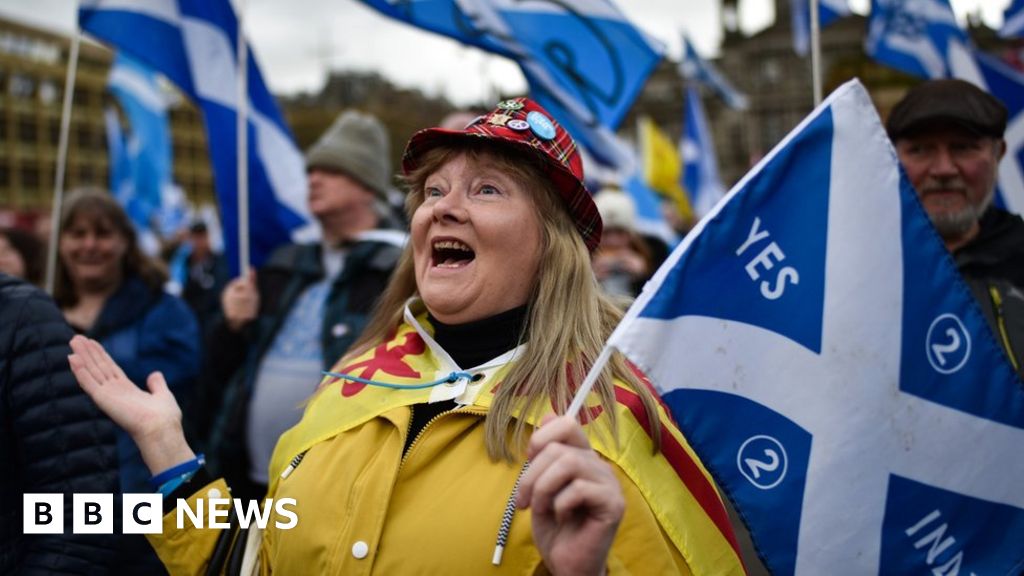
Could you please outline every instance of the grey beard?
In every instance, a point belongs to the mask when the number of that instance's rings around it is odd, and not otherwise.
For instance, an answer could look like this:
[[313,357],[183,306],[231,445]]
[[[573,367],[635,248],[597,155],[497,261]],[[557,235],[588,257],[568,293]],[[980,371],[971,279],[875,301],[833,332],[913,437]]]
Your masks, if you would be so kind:
[[979,204],[970,204],[959,212],[952,214],[948,213],[936,215],[930,215],[933,224],[943,239],[948,240],[956,240],[967,234],[988,208],[991,204],[994,197],[994,187]]

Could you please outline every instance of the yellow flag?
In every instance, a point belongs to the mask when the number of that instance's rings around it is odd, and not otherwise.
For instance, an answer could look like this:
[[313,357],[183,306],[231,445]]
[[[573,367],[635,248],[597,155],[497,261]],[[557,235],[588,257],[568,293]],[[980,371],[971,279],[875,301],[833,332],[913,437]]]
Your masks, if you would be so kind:
[[639,136],[643,166],[643,178],[647,185],[661,195],[673,201],[683,221],[691,221],[693,217],[693,209],[681,184],[683,165],[676,147],[665,133],[661,131],[649,117],[644,116],[639,119]]

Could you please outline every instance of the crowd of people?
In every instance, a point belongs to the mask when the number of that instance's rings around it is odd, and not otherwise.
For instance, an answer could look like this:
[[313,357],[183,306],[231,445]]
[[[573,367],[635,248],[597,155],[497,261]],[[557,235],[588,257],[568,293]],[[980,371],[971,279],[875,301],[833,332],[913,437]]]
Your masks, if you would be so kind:
[[[594,388],[586,418],[560,416],[624,310],[655,271],[667,248],[637,233],[635,210],[627,193],[610,186],[592,196],[574,140],[547,112],[531,100],[516,97],[480,115],[415,133],[402,159],[405,211],[394,210],[395,187],[387,131],[372,115],[345,111],[306,153],[309,209],[323,230],[320,242],[282,246],[258,269],[231,280],[201,221],[188,228],[180,299],[167,292],[168,266],[142,252],[130,219],[106,190],[79,189],[66,196],[60,220],[52,299],[41,290],[45,252],[42,242],[19,230],[0,230],[0,459],[7,471],[0,481],[0,573],[234,574],[242,564],[271,573],[404,573],[410,565],[425,573],[692,573],[694,561],[706,553],[660,513],[656,495],[633,471],[669,466],[657,430],[675,428],[638,373],[616,354]],[[1014,367],[1024,376],[1024,220],[992,205],[1007,120],[1005,107],[990,95],[961,80],[937,80],[913,87],[889,115],[885,126],[911,183]],[[48,492],[70,494],[155,492],[173,503],[217,491],[240,499],[295,498],[301,522],[291,531],[175,530],[158,535],[23,535],[21,494]],[[642,448],[621,449],[623,418],[641,418],[656,431]],[[738,573],[758,570],[753,555],[724,564]],[[632,412],[616,400],[623,392],[638,400]]]

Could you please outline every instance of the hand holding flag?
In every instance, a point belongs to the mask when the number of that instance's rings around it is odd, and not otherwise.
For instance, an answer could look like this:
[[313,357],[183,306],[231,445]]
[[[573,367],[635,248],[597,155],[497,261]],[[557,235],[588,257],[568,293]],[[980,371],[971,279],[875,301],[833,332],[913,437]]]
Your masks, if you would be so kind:
[[1024,465],[1018,449],[1024,441],[1024,391],[905,178],[865,90],[855,80],[836,91],[727,195],[670,256],[613,334],[591,373],[597,373],[614,347],[645,371],[673,412],[685,435],[736,505],[773,574],[1016,573],[1024,564],[1024,493],[1018,488]]

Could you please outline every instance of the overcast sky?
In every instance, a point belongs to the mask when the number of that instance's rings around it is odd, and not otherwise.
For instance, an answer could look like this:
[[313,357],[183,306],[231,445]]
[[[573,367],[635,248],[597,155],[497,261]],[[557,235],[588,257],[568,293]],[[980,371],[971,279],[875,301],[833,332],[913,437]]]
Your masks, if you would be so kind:
[[[327,69],[377,70],[401,86],[416,86],[431,94],[444,94],[458,104],[490,99],[497,92],[525,92],[525,83],[515,64],[384,17],[355,0],[232,0],[236,6],[245,6],[245,30],[271,90],[277,94],[316,90],[322,86]],[[719,4],[718,0],[617,0],[617,4],[633,22],[666,44],[669,57],[677,60],[680,52],[679,31],[686,31],[702,55],[715,55],[720,41]],[[57,31],[70,32],[75,26],[75,0],[0,0],[0,15]],[[987,25],[998,28],[1010,0],[951,0],[961,22],[967,13],[980,12]],[[773,0],[740,0],[741,29],[750,33],[765,27],[773,21]],[[850,0],[856,12],[865,13],[870,0]]]

